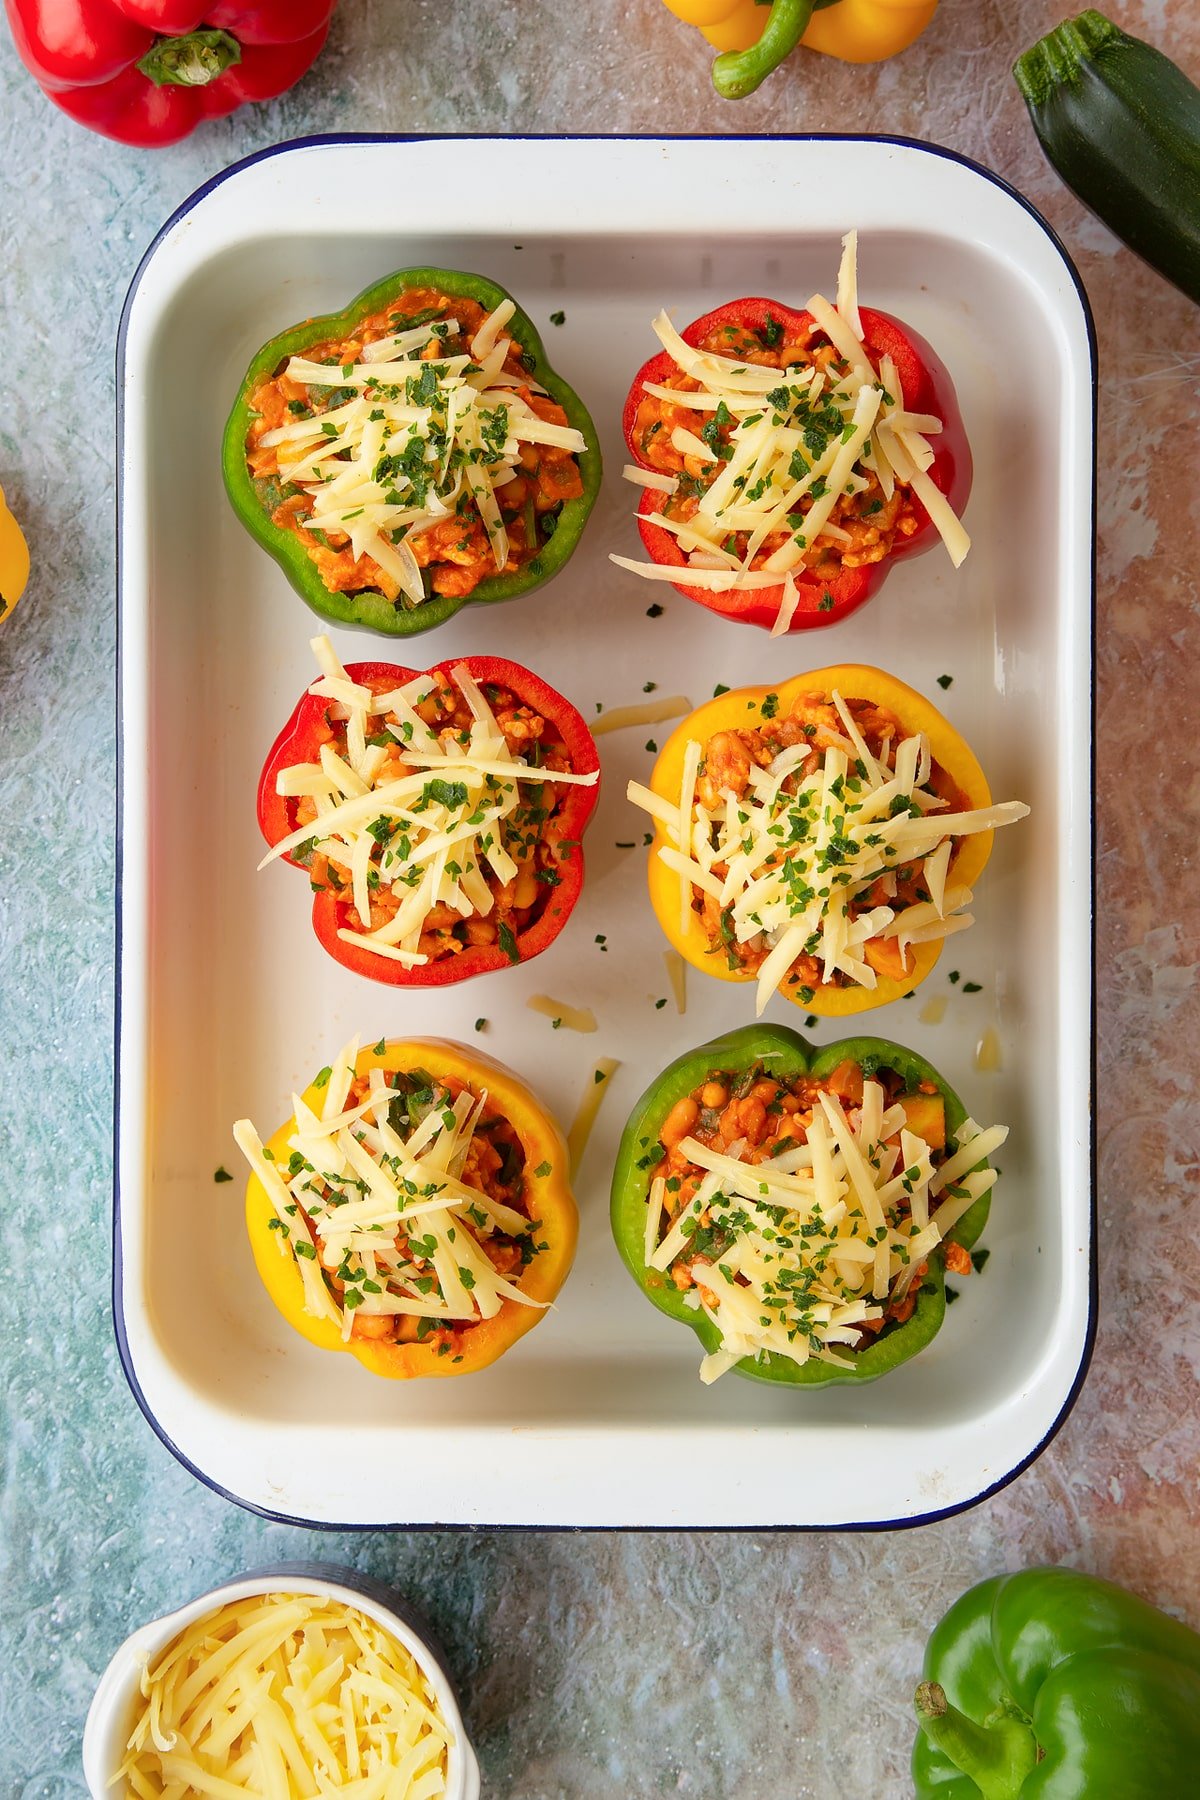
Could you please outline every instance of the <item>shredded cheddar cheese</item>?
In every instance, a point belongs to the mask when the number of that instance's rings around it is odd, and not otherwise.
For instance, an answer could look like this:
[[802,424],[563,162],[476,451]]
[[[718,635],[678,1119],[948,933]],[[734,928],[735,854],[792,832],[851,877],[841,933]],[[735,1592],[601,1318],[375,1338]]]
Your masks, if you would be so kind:
[[453,1736],[428,1678],[412,1654],[373,1618],[332,1598],[273,1593],[229,1602],[182,1631],[141,1673],[140,1699],[124,1760],[114,1780],[122,1794],[145,1800],[165,1796],[202,1795],[227,1800],[241,1796],[288,1800],[347,1793],[359,1800],[443,1800]]

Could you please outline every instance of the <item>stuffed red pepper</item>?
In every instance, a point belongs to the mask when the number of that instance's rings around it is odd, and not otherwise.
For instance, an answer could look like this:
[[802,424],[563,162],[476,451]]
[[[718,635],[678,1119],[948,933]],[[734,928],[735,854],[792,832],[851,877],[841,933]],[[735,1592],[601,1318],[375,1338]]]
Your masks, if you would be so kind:
[[447,662],[425,671],[383,663],[341,665],[327,637],[312,641],[322,675],[302,697],[267,758],[259,783],[258,820],[271,849],[262,866],[278,857],[307,870],[313,894],[313,925],[322,946],[343,965],[372,979],[400,986],[439,986],[527,961],[553,942],[578,899],[583,882],[582,836],[598,796],[599,763],[594,740],[576,709],[536,675],[516,663],[482,655]]
[[613,557],[619,565],[648,578],[670,581],[683,594],[728,618],[769,628],[775,634],[833,623],[863,605],[898,560],[929,548],[940,535],[956,568],[967,554],[970,541],[957,516],[970,493],[972,462],[950,377],[927,343],[897,319],[857,305],[856,233],[847,235],[835,306],[816,294],[802,312],[763,298],[735,299],[677,332],[663,312],[653,323],[663,349],[640,369],[626,401],[622,427],[635,464],[624,473],[643,487],[639,527],[651,564]]

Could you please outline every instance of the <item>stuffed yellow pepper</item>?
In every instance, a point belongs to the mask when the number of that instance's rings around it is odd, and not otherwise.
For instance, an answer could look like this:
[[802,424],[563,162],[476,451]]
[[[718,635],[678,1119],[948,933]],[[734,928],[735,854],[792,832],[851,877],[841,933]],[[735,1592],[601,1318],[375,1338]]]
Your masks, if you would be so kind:
[[489,1365],[541,1319],[569,1273],[577,1238],[577,1211],[569,1185],[567,1148],[556,1124],[528,1089],[498,1063],[458,1045],[434,1040],[384,1041],[362,1051],[355,1039],[293,1102],[293,1116],[264,1144],[249,1119],[234,1125],[234,1137],[252,1169],[246,1197],[247,1228],[258,1272],[273,1302],[290,1325],[320,1348],[351,1353],[372,1373],[395,1379],[465,1374]]
[[931,703],[901,681],[873,667],[843,664],[794,677],[775,688],[747,688],[724,693],[694,712],[672,733],[656,763],[649,788],[631,781],[628,797],[656,820],[648,871],[652,906],[669,943],[694,967],[726,981],[756,983],[759,1015],[775,991],[818,1016],[846,1015],[879,1006],[912,990],[932,969],[946,937],[971,925],[972,887],[989,858],[994,829],[1024,817],[1030,809],[1019,801],[993,804],[985,776],[968,745]]

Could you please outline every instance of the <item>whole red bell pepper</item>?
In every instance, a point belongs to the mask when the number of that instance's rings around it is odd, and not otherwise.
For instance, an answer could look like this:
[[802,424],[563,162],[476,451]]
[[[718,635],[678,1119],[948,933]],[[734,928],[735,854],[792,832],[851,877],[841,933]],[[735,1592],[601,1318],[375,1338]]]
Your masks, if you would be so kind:
[[270,99],[289,89],[311,66],[326,40],[335,0],[80,0],[4,0],[19,55],[47,95],[76,121],[120,142],[146,148],[179,141],[204,120],[226,114],[245,102]]
[[[936,415],[944,427],[934,440],[934,461],[927,473],[959,514],[972,488],[972,460],[951,377],[925,339],[888,314],[861,307],[862,341],[876,370],[883,355],[893,357],[908,412]],[[828,625],[853,612],[876,592],[891,567],[898,561],[930,548],[937,538],[936,529],[915,495],[912,500],[921,522],[913,536],[897,540],[882,562],[844,569],[832,580],[819,578],[801,567],[792,571],[800,598],[789,629],[793,631]],[[813,325],[812,315],[761,297],[734,299],[693,322],[679,333],[687,344],[699,347],[710,334],[730,325],[760,338],[764,345],[777,341],[781,326],[790,340]],[[730,619],[770,628],[778,617],[784,586],[714,591],[689,585],[684,578],[673,584],[684,596]],[[631,454],[641,467],[650,467],[638,441],[636,422],[645,383],[664,384],[678,371],[670,355],[663,350],[643,364],[630,389],[623,411],[623,431]],[[640,517],[639,530],[650,559],[661,565],[685,567],[687,559],[674,535]],[[664,496],[657,490],[644,490],[640,512],[647,515],[661,508]]]
[[[556,883],[548,885],[545,903],[524,931],[515,935],[508,950],[498,944],[466,946],[463,950],[410,968],[339,936],[340,930],[350,923],[351,901],[329,886],[313,889],[312,924],[322,947],[343,966],[367,978],[396,986],[426,988],[451,984],[530,960],[548,947],[560,933],[582,892],[584,869],[581,838],[598,800],[599,783],[563,785],[557,810],[544,828],[552,850]],[[480,686],[501,686],[544,718],[561,739],[574,774],[589,774],[600,769],[596,743],[577,709],[536,674],[514,662],[484,655],[453,658],[423,671],[388,663],[346,664],[347,677],[375,693],[388,693],[425,674],[452,677],[454,668],[464,665]],[[297,829],[296,801],[276,793],[278,773],[292,765],[319,762],[321,743],[329,741],[328,699],[305,692],[268,754],[258,784],[258,821],[265,840],[273,846]],[[306,862],[287,852],[281,859],[303,869]],[[537,769],[531,766],[528,779],[537,781]]]

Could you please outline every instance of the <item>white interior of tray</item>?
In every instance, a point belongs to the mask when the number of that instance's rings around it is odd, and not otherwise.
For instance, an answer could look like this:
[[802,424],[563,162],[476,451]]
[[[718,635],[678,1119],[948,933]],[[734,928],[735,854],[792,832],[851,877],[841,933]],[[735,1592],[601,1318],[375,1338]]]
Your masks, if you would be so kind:
[[[245,169],[217,188],[159,244],[131,308],[124,395],[122,632],[125,770],[119,1243],[130,1370],[161,1430],[203,1475],[250,1504],[317,1522],[767,1525],[902,1520],[970,1500],[1016,1467],[1052,1429],[1081,1362],[1088,1318],[1090,376],[1084,319],[1067,271],[1041,229],[1004,193],[959,165],[911,148],[865,143],[384,144],[297,149]],[[623,799],[670,726],[603,737],[604,791],[587,843],[586,895],[556,946],[530,966],[423,997],[360,981],[327,959],[311,932],[307,883],[280,863],[260,875],[254,792],[264,754],[312,672],[307,640],[321,626],[233,516],[219,479],[219,433],[247,360],[261,342],[302,317],[336,308],[391,268],[424,264],[481,270],[510,288],[543,331],[552,360],[592,409],[606,453],[605,488],[579,550],[563,575],[528,600],[464,613],[408,645],[335,630],[340,655],[423,663],[463,652],[499,652],[537,668],[586,713],[641,698],[646,681],[701,702],[717,683],[763,682],[837,660],[875,661],[934,697],[975,746],[998,797],[1028,800],[1032,818],[998,837],[969,934],[952,942],[919,996],[864,1017],[861,1028],[912,1044],[939,1065],[979,1120],[1009,1123],[983,1276],[969,1281],[930,1350],[877,1385],[797,1395],[730,1377],[703,1389],[697,1341],[642,1299],[619,1262],[607,1226],[608,1179],[622,1123],[643,1086],[677,1053],[752,1017],[752,991],[690,975],[686,1017],[676,1016],[645,888],[642,818]],[[840,229],[860,226],[862,300],[900,315],[934,343],[954,377],[975,457],[971,557],[957,576],[940,550],[896,568],[877,600],[842,625],[781,640],[724,622],[609,565],[608,550],[639,554],[618,426],[621,402],[664,302],[681,323],[740,291],[797,302],[835,283]],[[490,1371],[461,1380],[392,1385],[304,1344],[275,1314],[256,1280],[242,1225],[243,1182],[230,1121],[247,1113],[266,1135],[288,1113],[288,1097],[353,1033],[457,1037],[511,1063],[568,1123],[599,1052],[623,1059],[580,1173],[580,1255],[555,1313]],[[475,190],[454,172],[484,154],[513,216],[498,230],[414,195]],[[539,991],[596,1010],[594,1038],[557,1030],[523,1003]],[[974,1046],[989,1025],[999,1031],[1003,1071],[979,1073]],[[919,1021],[929,995],[949,998],[941,1023]],[[803,1014],[778,1000],[769,1015],[802,1028]],[[377,222],[359,196],[389,197]]]

